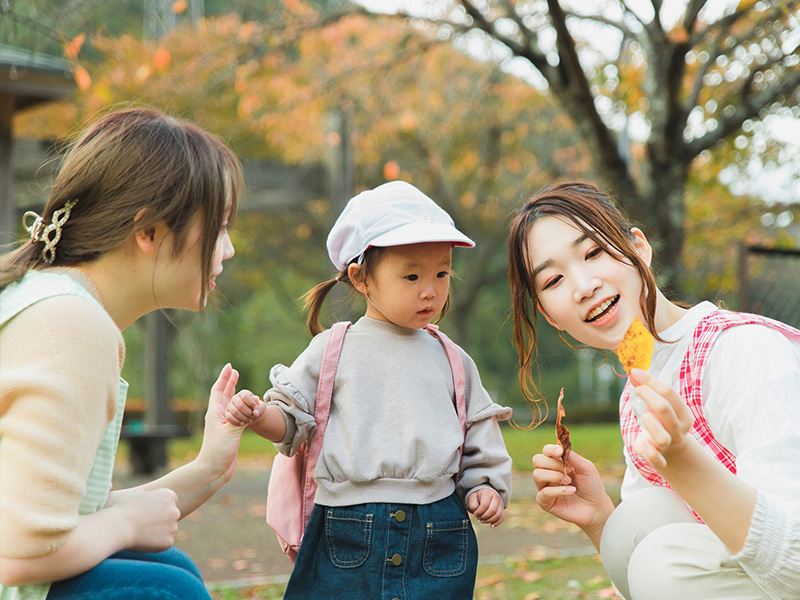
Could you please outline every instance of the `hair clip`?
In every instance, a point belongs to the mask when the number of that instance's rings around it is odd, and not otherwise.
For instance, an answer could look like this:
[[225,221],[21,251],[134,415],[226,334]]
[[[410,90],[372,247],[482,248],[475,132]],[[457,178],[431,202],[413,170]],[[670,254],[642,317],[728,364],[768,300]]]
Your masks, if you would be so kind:
[[[46,243],[42,253],[43,259],[49,264],[53,263],[55,256],[55,248],[61,236],[61,229],[68,219],[72,209],[78,200],[69,200],[64,207],[53,212],[52,216],[51,223],[45,226],[42,216],[33,211],[27,211],[23,216],[23,226],[30,234],[32,243],[41,241]],[[26,223],[29,216],[34,217],[34,221],[29,225]]]

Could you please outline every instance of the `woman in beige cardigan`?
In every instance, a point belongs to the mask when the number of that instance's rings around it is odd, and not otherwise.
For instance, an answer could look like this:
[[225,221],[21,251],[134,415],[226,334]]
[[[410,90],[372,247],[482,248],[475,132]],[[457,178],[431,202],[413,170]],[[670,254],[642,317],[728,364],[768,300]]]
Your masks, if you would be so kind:
[[87,598],[209,598],[197,567],[185,554],[172,547],[178,521],[204,503],[233,476],[242,429],[226,423],[223,411],[234,392],[238,373],[226,364],[211,391],[202,447],[196,459],[155,481],[133,489],[109,492],[127,385],[120,377],[125,350],[121,332],[138,318],[154,310],[170,308],[197,311],[203,308],[226,259],[235,254],[226,230],[244,186],[240,165],[229,149],[201,128],[148,109],[129,109],[106,114],[83,133],[65,155],[43,215],[25,214],[30,238],[0,261],[0,592],[0,599]]

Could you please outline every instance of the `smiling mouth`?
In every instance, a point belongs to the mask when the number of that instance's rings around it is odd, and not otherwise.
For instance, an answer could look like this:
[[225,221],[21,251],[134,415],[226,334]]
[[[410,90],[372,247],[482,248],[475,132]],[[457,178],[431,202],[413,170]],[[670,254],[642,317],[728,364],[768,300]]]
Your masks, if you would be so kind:
[[585,322],[591,322],[595,321],[605,315],[616,305],[619,300],[620,296],[618,295],[614,297],[609,299],[604,302],[599,306],[591,311],[586,317]]

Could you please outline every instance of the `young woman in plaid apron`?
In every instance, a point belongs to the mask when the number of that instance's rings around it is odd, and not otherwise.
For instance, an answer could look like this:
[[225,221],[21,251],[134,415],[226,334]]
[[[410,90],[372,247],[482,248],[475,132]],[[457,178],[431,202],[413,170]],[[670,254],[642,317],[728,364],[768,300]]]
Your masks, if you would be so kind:
[[619,406],[626,467],[619,506],[614,506],[593,463],[580,455],[580,445],[568,456],[565,476],[559,446],[547,445],[532,459],[539,504],[544,510],[580,526],[600,552],[605,567],[618,591],[628,600],[656,599],[783,600],[800,597],[800,382],[800,332],[784,324],[754,315],[725,311],[706,301],[690,308],[670,300],[657,288],[650,266],[654,254],[644,234],[628,222],[609,197],[587,184],[567,183],[542,191],[527,202],[513,218],[510,237],[510,276],[514,315],[514,339],[520,355],[520,378],[527,396],[534,397],[530,369],[535,350],[537,314],[584,345],[614,351],[636,316],[655,337],[655,348],[648,372],[633,368]]

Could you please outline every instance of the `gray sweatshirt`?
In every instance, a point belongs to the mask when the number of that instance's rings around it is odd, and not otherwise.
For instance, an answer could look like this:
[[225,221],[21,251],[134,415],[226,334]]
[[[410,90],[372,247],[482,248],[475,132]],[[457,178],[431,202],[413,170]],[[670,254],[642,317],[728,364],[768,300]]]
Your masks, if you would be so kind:
[[[318,487],[315,503],[332,506],[377,502],[425,504],[441,500],[457,490],[462,499],[481,488],[495,488],[507,507],[510,496],[512,463],[504,444],[497,420],[510,418],[512,409],[494,404],[482,385],[474,361],[459,347],[466,375],[467,432],[464,440],[455,407],[455,394],[451,368],[441,343],[424,330],[404,328],[390,323],[363,317],[348,329],[343,344],[324,441],[314,475]],[[278,364],[269,372],[273,388],[266,392],[264,400],[283,411],[287,426],[286,436],[276,446],[280,452],[290,456],[313,435],[315,402],[323,352],[329,333],[328,329],[316,336],[290,367]],[[455,484],[459,468],[459,449],[464,441],[460,480]]]

